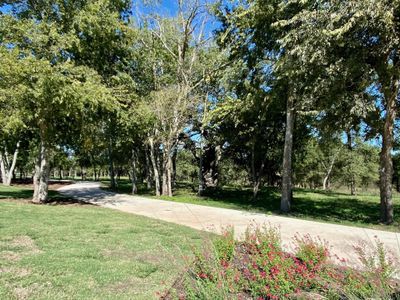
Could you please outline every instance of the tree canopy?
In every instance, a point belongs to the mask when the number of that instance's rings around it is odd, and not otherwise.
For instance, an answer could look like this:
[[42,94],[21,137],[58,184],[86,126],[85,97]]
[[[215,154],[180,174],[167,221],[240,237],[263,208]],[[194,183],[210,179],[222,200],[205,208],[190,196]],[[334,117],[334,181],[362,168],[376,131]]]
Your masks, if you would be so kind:
[[388,224],[394,221],[392,183],[398,181],[398,114],[400,67],[399,49],[400,1],[378,0],[365,1],[351,0],[255,0],[233,1],[180,0],[176,2],[176,12],[168,15],[158,11],[158,2],[136,4],[126,0],[0,1],[0,171],[3,184],[9,185],[18,175],[32,178],[35,187],[34,202],[47,202],[48,181],[52,177],[91,177],[95,180],[108,175],[113,189],[117,188],[120,176],[128,176],[135,194],[142,183],[156,195],[173,196],[181,180],[189,182],[200,196],[229,185],[252,189],[254,201],[272,201],[259,198],[259,191],[267,186],[279,187],[281,191],[280,211],[287,213],[297,204],[292,194],[294,187],[327,190],[346,187],[351,195],[367,188],[379,187],[381,221]]

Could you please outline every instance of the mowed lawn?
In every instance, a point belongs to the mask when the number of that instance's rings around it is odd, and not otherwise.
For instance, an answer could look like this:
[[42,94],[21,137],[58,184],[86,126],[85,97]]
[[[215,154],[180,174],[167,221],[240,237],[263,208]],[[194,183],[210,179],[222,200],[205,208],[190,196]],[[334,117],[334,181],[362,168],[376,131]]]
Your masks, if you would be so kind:
[[[385,225],[379,223],[380,217],[380,201],[377,193],[370,193],[362,192],[355,196],[351,196],[350,193],[342,192],[328,192],[319,190],[295,189],[292,210],[287,216],[304,219],[354,226],[373,228],[375,229],[393,231],[400,231],[400,194],[396,192],[393,193],[394,208],[395,216],[395,223],[389,226]],[[176,189],[173,197],[160,196],[161,199],[179,202],[218,207],[243,210],[273,214],[279,214],[280,202],[280,191],[276,188],[263,188],[256,200],[252,199],[252,189],[227,187],[215,190],[202,197],[197,196],[196,193],[189,185],[180,183]],[[122,193],[130,193],[131,187],[129,181],[125,180],[119,182],[118,191]],[[145,189],[143,186],[139,186],[139,194],[143,196],[154,198],[154,191]],[[108,186],[108,181],[103,181],[104,186]]]
[[[33,205],[22,199],[9,200],[12,198],[28,198],[32,192],[28,189],[15,187],[8,188],[0,187],[0,299],[154,299],[159,297],[157,293],[169,287],[187,264],[186,259],[192,252],[192,247],[200,244],[202,239],[210,237],[197,231],[184,227],[143,217],[89,205],[73,204]],[[53,197],[57,194],[52,192]]]

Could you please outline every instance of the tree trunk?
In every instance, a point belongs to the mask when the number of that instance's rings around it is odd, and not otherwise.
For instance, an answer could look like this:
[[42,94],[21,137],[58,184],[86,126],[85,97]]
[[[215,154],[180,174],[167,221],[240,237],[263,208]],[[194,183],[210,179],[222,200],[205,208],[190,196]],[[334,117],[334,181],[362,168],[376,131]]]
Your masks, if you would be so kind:
[[150,157],[153,168],[153,173],[154,177],[155,187],[156,196],[160,196],[160,177],[158,168],[157,161],[155,154],[154,142],[152,138],[149,139],[150,151]]
[[137,192],[137,184],[136,167],[136,154],[134,149],[132,149],[131,166],[131,175],[132,191],[132,195],[135,195]]
[[256,181],[253,181],[253,200],[257,200],[256,199],[258,195],[259,190],[261,182],[261,178],[259,177],[254,180]]
[[11,163],[10,163],[7,151],[3,154],[0,153],[0,159],[1,173],[3,185],[10,186],[11,184],[12,178],[13,178],[19,152],[20,142],[18,141],[16,145],[16,148],[13,155]]
[[145,173],[146,179],[147,189],[151,189],[152,187],[152,183],[150,166],[149,151],[146,146],[145,153]]
[[357,192],[355,181],[354,176],[352,176],[350,184],[350,187],[351,191],[350,191],[352,196],[355,196]]
[[35,172],[34,189],[34,196],[31,202],[38,203],[43,203],[47,202],[48,198],[48,184],[50,172],[50,166],[49,149],[47,145],[42,140],[40,147],[38,160],[36,164]]
[[[173,154],[171,159],[172,171],[171,185],[174,189],[176,186],[176,169],[177,151],[177,147],[174,147]],[[171,190],[172,192],[172,189]]]
[[391,153],[393,149],[393,131],[396,114],[396,100],[398,93],[398,81],[396,81],[394,85],[393,90],[390,95],[385,95],[386,101],[386,113],[382,136],[382,148],[380,156],[380,191],[381,213],[381,221],[387,224],[393,223],[394,219],[392,195],[392,188],[393,166]]
[[167,176],[168,192],[168,196],[172,197],[173,195],[172,189],[173,171],[173,160],[171,156],[172,155],[168,155],[167,172]]
[[5,160],[6,158],[4,157],[6,156],[1,153],[0,154],[0,164],[1,176],[3,185],[8,185],[6,184],[7,182],[6,165]]
[[253,200],[256,200],[259,190],[260,183],[261,179],[258,175],[256,171],[255,162],[255,141],[253,141],[251,151],[251,178],[253,185]]
[[[351,175],[350,182],[350,192],[353,197],[356,193],[356,183],[354,175]],[[350,152],[350,154],[353,150],[352,137],[351,133],[351,129],[350,129],[346,132],[347,136],[347,145]],[[352,156],[351,154],[351,158],[352,160]]]
[[284,152],[283,159],[282,182],[281,211],[286,213],[290,211],[291,207],[292,199],[292,155],[293,141],[294,119],[294,100],[292,95],[289,95],[287,99],[286,125],[285,133]]
[[202,151],[203,151],[202,147],[203,147],[201,143],[200,147],[199,164],[198,181],[199,179],[198,191],[199,192],[197,192],[199,196],[203,196],[205,191],[205,181],[204,176],[203,155]]
[[38,156],[35,161],[35,168],[33,178],[33,186],[34,188],[33,199],[38,199],[39,184],[40,168],[41,163],[41,159],[40,148]]
[[340,150],[336,153],[334,155],[329,165],[325,176],[323,182],[323,190],[327,190],[328,187],[329,189],[329,179],[333,169],[333,167],[335,163],[336,159],[340,153],[341,149],[338,149]]
[[111,142],[110,140],[108,152],[109,163],[109,167],[110,185],[111,189],[114,190],[116,189],[115,172],[114,167],[113,156],[113,152]]
[[171,151],[171,147],[165,143],[164,142],[163,156],[163,160],[162,181],[162,195],[167,196],[172,196],[172,182],[171,184],[172,176],[172,164]]
[[325,190],[326,192],[328,184],[329,176],[327,173],[323,180],[323,190]]

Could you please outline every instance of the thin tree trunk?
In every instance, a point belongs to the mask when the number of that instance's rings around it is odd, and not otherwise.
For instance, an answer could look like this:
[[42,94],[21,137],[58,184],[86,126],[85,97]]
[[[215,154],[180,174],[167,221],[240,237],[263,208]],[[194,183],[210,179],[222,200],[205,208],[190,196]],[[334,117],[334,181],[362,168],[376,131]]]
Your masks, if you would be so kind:
[[20,142],[18,141],[16,145],[16,149],[15,150],[12,158],[11,165],[10,164],[7,151],[6,151],[5,155],[0,153],[0,161],[1,169],[2,181],[4,185],[9,186],[11,185],[12,178],[13,178],[19,152]]
[[380,156],[380,190],[381,212],[381,221],[387,224],[392,224],[394,220],[392,192],[393,165],[391,153],[393,149],[393,133],[394,123],[396,116],[396,100],[398,93],[398,87],[399,83],[397,80],[394,84],[393,90],[389,97],[385,97],[387,102],[386,105],[386,113],[382,136],[382,148]]
[[256,178],[255,161],[255,143],[253,140],[251,150],[251,167],[250,165],[251,173],[251,180],[253,184],[253,199],[255,198],[254,195],[254,191],[256,184],[257,179]]
[[146,179],[147,189],[151,189],[152,187],[152,185],[151,173],[150,166],[149,151],[146,146],[145,153],[145,173]]
[[169,158],[169,148],[165,147],[164,146],[163,153],[163,158],[162,181],[162,195],[167,196],[169,196],[169,184],[168,179],[169,181],[169,175],[168,173],[170,172],[169,167],[170,169],[169,163],[170,159]]
[[173,160],[171,156],[172,155],[168,155],[167,162],[167,180],[168,196],[172,197],[173,196],[172,189],[173,170]]
[[354,175],[353,174],[351,179],[350,186],[351,191],[350,191],[352,196],[355,196],[357,192],[357,188],[356,187]]
[[254,201],[257,197],[259,191],[260,181],[260,176],[257,176],[257,174],[255,166],[255,141],[253,141],[251,149],[251,178],[253,185],[253,199]]
[[259,177],[253,181],[253,200],[256,200],[257,196],[258,196],[259,190],[261,183],[261,178]]
[[204,172],[204,168],[203,163],[204,165],[203,156],[203,145],[204,129],[205,128],[201,127],[200,135],[199,148],[199,152],[200,150],[199,157],[198,155],[197,157],[195,143],[193,149],[192,147],[192,152],[195,159],[197,159],[199,163],[198,180],[199,181],[198,185],[198,189],[197,193],[199,196],[203,196],[206,188],[205,183]]
[[216,158],[215,156],[214,168],[215,172],[214,177],[214,186],[217,187],[218,187],[219,183],[219,164],[222,157],[222,147],[219,145],[218,144],[215,148]]
[[[177,147],[174,147],[173,154],[171,160],[172,168],[172,172],[171,185],[174,189],[176,186],[176,169],[177,151]],[[172,189],[171,190],[172,192]]]
[[135,195],[137,192],[137,184],[136,167],[136,154],[134,149],[132,149],[131,166],[131,175],[132,191],[132,195]]
[[153,168],[153,173],[154,177],[155,187],[156,196],[160,196],[160,179],[157,162],[155,154],[154,143],[153,139],[151,138],[149,139],[150,151],[150,157]]
[[6,175],[6,167],[4,161],[3,154],[0,153],[0,165],[1,177],[1,181],[4,185],[5,184],[7,180]]
[[39,148],[39,153],[37,158],[35,161],[35,169],[33,179],[33,186],[34,188],[33,199],[38,199],[39,185],[40,168],[41,160],[40,150]]
[[202,145],[200,145],[199,165],[198,180],[199,180],[198,193],[199,196],[203,196],[205,191],[205,184],[204,175],[203,164],[203,160]]
[[341,150],[340,148],[339,151],[336,153],[334,155],[331,162],[330,163],[323,181],[323,190],[327,190],[327,189],[329,186],[329,179],[333,169],[333,167],[338,156]]
[[294,119],[294,100],[292,95],[289,95],[287,99],[286,125],[285,133],[284,152],[283,159],[282,182],[281,212],[289,212],[291,208],[292,198],[292,155],[293,141]]
[[109,171],[110,181],[111,189],[115,190],[116,188],[115,174],[113,158],[113,152],[111,142],[111,140],[110,140],[108,152],[109,164]]
[[5,158],[6,160],[5,155],[4,156],[1,152],[0,155],[0,164],[1,176],[3,185],[6,185],[7,181],[6,167]]

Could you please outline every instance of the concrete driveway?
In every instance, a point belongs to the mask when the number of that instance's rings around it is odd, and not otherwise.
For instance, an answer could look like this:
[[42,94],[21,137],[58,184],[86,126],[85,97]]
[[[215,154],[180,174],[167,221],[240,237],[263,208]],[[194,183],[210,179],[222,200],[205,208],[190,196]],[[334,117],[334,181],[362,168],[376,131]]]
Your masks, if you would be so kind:
[[326,240],[331,248],[331,252],[346,260],[352,265],[359,265],[359,260],[353,249],[355,245],[363,244],[368,249],[373,247],[375,238],[379,239],[390,252],[399,260],[400,256],[400,233],[389,232],[355,227],[331,224],[257,213],[228,209],[181,203],[113,193],[100,189],[100,183],[94,182],[81,182],[61,187],[58,191],[63,194],[97,205],[139,215],[187,226],[196,229],[219,233],[223,227],[234,226],[236,238],[240,238],[250,224],[269,224],[280,229],[284,247],[289,251],[293,249],[293,237],[297,234],[303,235],[309,234],[314,238]]

